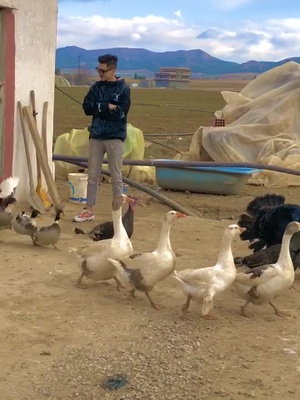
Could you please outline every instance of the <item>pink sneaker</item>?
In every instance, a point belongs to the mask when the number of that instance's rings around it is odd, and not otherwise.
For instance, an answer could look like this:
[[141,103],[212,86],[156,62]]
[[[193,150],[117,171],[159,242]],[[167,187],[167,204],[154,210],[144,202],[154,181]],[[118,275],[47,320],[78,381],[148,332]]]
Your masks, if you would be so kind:
[[91,221],[95,219],[95,215],[94,212],[87,209],[83,209],[81,213],[74,217],[73,220],[74,222],[78,222]]

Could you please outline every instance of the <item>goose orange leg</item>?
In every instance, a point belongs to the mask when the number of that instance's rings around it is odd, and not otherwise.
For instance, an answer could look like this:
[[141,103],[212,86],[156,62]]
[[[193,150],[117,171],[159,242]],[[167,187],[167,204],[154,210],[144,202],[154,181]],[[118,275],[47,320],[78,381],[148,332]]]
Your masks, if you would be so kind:
[[87,289],[89,286],[82,283],[82,280],[84,276],[84,273],[82,273],[78,279],[76,283],[76,286],[81,289]]
[[280,317],[290,316],[290,313],[283,311],[279,310],[270,300],[269,303],[271,307],[272,307],[275,312],[276,315]]
[[166,307],[162,305],[160,305],[158,304],[153,301],[150,296],[148,292],[146,290],[145,293],[150,302],[151,306],[155,309],[157,310],[161,310],[162,309]]
[[192,297],[193,296],[189,295],[188,294],[186,302],[182,307],[182,313],[183,313],[181,318],[185,318],[186,315],[190,306],[190,304]]
[[115,282],[116,280],[117,285],[117,289],[119,292],[121,288],[124,289],[125,289],[125,288],[119,280],[118,278],[114,277]]
[[245,301],[247,302],[241,307],[241,315],[247,318],[250,318],[248,314],[247,315],[246,310],[250,302],[249,301]]
[[219,319],[219,316],[215,313],[214,313],[211,311],[205,315],[204,318],[204,319],[211,320],[215,320]]

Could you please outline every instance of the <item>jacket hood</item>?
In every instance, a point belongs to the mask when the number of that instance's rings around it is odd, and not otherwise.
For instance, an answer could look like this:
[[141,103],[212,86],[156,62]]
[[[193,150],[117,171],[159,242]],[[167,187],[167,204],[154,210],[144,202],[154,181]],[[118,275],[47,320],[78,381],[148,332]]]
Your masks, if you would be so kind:
[[98,84],[108,86],[121,86],[125,84],[125,80],[121,78],[118,78],[118,76],[116,81],[98,81]]

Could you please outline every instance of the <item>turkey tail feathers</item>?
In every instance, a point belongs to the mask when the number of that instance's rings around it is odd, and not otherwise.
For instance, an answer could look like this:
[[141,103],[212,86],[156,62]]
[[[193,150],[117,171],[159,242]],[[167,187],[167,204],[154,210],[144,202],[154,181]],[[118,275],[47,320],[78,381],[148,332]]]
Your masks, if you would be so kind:
[[263,196],[259,196],[253,199],[248,205],[246,210],[249,215],[253,217],[257,216],[262,210],[263,209],[269,208],[273,208],[284,204],[285,200],[285,197],[280,195],[274,194],[267,194]]

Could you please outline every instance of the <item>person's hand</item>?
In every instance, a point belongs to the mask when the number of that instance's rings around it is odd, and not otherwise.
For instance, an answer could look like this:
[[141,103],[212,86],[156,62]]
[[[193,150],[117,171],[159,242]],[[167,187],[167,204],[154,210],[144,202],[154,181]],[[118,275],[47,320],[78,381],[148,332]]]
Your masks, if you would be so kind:
[[117,108],[117,105],[116,105],[109,103],[108,106],[109,106],[109,110],[113,110]]

